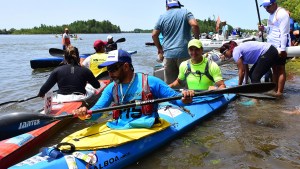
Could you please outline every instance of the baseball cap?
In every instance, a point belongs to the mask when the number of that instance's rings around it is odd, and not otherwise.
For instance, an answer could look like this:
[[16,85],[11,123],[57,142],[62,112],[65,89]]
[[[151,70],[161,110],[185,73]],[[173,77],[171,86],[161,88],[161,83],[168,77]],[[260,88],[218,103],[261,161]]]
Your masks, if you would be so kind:
[[68,28],[65,28],[65,30],[68,30]]
[[259,6],[261,6],[265,7],[270,5],[271,4],[276,2],[276,0],[263,0],[263,3]]
[[99,65],[98,64],[98,68],[101,68],[109,66],[119,62],[126,62],[131,64],[132,63],[131,56],[128,52],[120,49],[118,50],[114,50],[109,52],[107,56],[107,60],[103,63]]
[[110,35],[108,35],[107,38],[107,40],[112,39],[114,37]]
[[193,46],[199,48],[203,47],[202,46],[202,44],[200,40],[196,39],[191,39],[193,40],[190,40],[188,44],[188,48],[192,47]]
[[94,43],[94,47],[97,48],[99,48],[106,45],[108,43],[101,40],[96,40]]
[[166,0],[166,5],[169,7],[183,7],[183,5],[181,5],[181,3],[177,0]]

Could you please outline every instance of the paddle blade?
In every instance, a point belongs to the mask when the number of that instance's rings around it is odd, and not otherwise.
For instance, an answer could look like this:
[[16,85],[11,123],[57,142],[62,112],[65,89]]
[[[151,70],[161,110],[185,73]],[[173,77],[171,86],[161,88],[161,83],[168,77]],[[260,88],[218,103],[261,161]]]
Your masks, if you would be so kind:
[[0,127],[0,140],[2,140],[16,136],[37,129],[46,125],[56,120],[50,116],[45,115],[41,114],[36,114],[38,113],[32,114],[19,112],[17,113],[11,113],[3,115],[0,116],[0,122],[1,120]]
[[272,82],[268,82],[264,83],[260,83],[248,84],[238,86],[234,88],[228,88],[233,90],[231,91],[234,93],[260,93],[269,91],[275,88],[276,86],[276,84]]
[[223,89],[215,90],[210,90],[206,91],[198,92],[195,93],[195,96],[200,96],[210,94],[218,94],[235,93],[257,93],[266,92],[271,90],[275,88],[276,84],[272,82],[269,82],[265,83],[261,83],[249,84],[241,85],[233,87]]
[[114,43],[124,42],[127,40],[125,38],[121,38],[115,41],[117,42]]
[[49,54],[53,56],[64,57],[64,50],[55,48],[50,48],[49,50]]
[[277,97],[266,95],[267,94],[257,93],[246,93],[248,94],[244,93],[238,93],[238,95],[246,97],[258,99],[262,99],[275,100],[276,98]]

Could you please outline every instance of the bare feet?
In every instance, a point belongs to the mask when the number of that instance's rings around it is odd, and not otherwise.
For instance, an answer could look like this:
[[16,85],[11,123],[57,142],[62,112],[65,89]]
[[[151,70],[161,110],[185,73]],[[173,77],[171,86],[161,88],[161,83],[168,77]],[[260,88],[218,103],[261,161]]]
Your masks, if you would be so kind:
[[296,109],[292,111],[282,111],[283,113],[290,114],[300,115],[300,106],[297,106],[295,107]]
[[283,113],[290,114],[300,115],[300,111],[299,110],[295,110],[293,111],[282,111]]

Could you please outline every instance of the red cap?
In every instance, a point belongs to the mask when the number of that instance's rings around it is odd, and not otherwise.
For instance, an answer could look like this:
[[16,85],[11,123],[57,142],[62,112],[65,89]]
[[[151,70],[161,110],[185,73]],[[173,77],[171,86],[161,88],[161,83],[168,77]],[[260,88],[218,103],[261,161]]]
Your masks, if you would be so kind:
[[96,40],[94,43],[94,47],[97,48],[99,48],[106,45],[108,43],[101,40]]

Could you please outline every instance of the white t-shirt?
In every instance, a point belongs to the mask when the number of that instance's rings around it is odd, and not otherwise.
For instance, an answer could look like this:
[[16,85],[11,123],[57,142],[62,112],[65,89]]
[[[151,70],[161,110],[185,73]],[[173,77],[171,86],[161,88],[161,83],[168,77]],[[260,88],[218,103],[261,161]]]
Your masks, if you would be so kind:
[[285,51],[286,49],[286,47],[291,46],[290,33],[289,35],[290,29],[290,18],[286,10],[283,8],[278,7],[276,11],[272,14],[269,17],[268,22],[268,26],[266,29],[267,34],[268,34],[267,38],[267,42],[272,44],[273,45],[280,51]]

